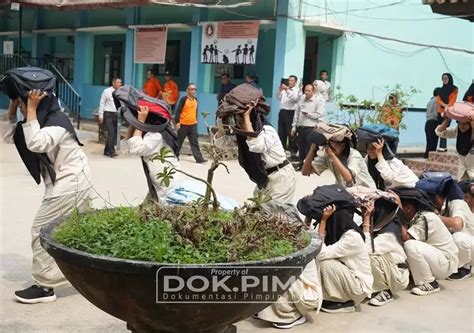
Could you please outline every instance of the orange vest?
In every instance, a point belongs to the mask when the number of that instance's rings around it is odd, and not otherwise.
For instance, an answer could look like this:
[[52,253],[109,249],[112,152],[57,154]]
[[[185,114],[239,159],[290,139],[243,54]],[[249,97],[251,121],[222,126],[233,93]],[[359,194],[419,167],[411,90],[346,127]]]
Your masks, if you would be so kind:
[[172,80],[168,80],[164,85],[163,93],[163,97],[166,102],[171,105],[175,105],[177,102],[179,95],[179,89],[177,83]]
[[183,125],[194,125],[198,123],[197,116],[197,101],[196,99],[192,99],[186,98],[185,102],[181,111],[180,116],[179,123]]
[[148,95],[155,98],[159,97],[160,94],[162,90],[161,84],[159,80],[155,78],[152,77],[145,82],[143,90]]

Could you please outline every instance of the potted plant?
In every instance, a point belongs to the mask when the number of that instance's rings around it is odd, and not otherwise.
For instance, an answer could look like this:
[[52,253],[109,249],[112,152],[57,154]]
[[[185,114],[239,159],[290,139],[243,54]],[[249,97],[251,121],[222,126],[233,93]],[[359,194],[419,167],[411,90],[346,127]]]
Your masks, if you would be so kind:
[[[273,302],[292,285],[309,261],[315,258],[322,244],[320,238],[310,233],[302,221],[293,221],[283,210],[269,211],[266,204],[267,199],[258,195],[242,207],[233,211],[221,211],[212,184],[214,172],[221,164],[218,150],[213,149],[211,144],[208,151],[212,159],[206,181],[174,167],[165,168],[163,172],[157,175],[163,184],[168,184],[175,173],[180,172],[206,184],[207,190],[203,199],[187,206],[167,206],[153,202],[144,203],[138,207],[123,207],[115,209],[90,211],[82,214],[76,212],[63,220],[52,223],[41,231],[41,244],[55,260],[67,279],[85,298],[102,310],[126,322],[129,329],[134,332],[231,332],[237,330],[232,324],[258,312]],[[155,158],[165,164],[170,152],[163,148]]]

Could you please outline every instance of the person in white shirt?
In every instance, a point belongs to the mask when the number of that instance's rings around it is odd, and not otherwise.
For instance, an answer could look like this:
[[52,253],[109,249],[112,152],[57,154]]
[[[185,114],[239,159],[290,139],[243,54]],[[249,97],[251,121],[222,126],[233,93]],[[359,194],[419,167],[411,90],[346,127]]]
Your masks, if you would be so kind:
[[299,155],[299,159],[300,163],[297,170],[301,170],[305,158],[308,153],[310,145],[309,136],[314,129],[315,125],[318,121],[324,121],[324,102],[323,98],[319,96],[315,96],[313,85],[309,84],[305,86],[304,95],[299,101],[296,107],[292,124],[291,137],[297,136],[297,140]]
[[[363,206],[363,229],[368,253],[369,253],[374,280],[373,287],[373,292],[377,294],[370,299],[369,304],[375,306],[383,306],[394,300],[394,296],[397,292],[406,288],[409,282],[409,271],[406,262],[407,258],[403,248],[401,236],[401,222],[395,214],[398,210],[398,205],[382,198],[375,201],[366,202]],[[383,226],[384,219],[393,216],[387,224]],[[377,231],[370,231],[378,228],[382,228]]]
[[433,212],[434,208],[430,202],[429,198],[425,192],[415,188],[398,187],[391,190],[397,194],[400,200],[404,218],[406,225],[402,230],[402,237],[410,271],[412,275],[415,286],[410,292],[416,295],[424,296],[439,292],[441,290],[437,279],[445,279],[458,270],[458,250],[450,233],[438,215]]
[[[177,147],[177,139],[168,133],[170,129],[166,129],[161,132],[146,132],[129,124],[129,130],[126,139],[120,143],[125,153],[129,155],[140,156],[142,160],[142,163],[149,190],[148,199],[164,204],[168,193],[173,186],[181,179],[180,175],[174,175],[168,186],[164,186],[156,175],[163,172],[164,168],[171,166],[175,168],[179,168],[179,163],[176,157]],[[150,111],[148,106],[139,106],[137,117],[139,122],[153,125],[161,123],[165,119]],[[167,164],[157,160],[153,162],[153,157],[158,154],[163,147],[167,148],[171,151],[173,155],[167,159]],[[171,120],[171,114],[170,116],[168,110],[162,110],[168,114]]]
[[371,295],[373,279],[370,260],[365,243],[365,236],[362,231],[353,220],[354,214],[354,209],[336,209],[336,205],[330,205],[324,209],[318,228],[319,235],[324,238],[323,246],[317,257],[319,262],[323,295],[322,311],[332,313],[355,312],[355,306]]
[[[262,160],[268,177],[266,185],[261,188],[256,188],[255,191],[260,191],[272,199],[284,203],[292,203],[294,194],[296,187],[296,174],[294,169],[287,159],[286,154],[280,141],[276,130],[271,126],[265,124],[257,136],[247,136],[245,142],[250,153],[260,154]],[[251,109],[242,115],[237,115],[237,123],[239,128],[245,132],[254,132],[257,125],[256,121],[251,120]]]
[[383,139],[379,139],[378,142],[369,143],[367,146],[367,155],[366,159],[368,167],[368,170],[378,189],[385,190],[399,186],[414,187],[417,181],[419,180],[412,170],[407,167],[402,161],[395,157],[393,153],[387,149],[387,147]]
[[458,173],[458,180],[463,180],[474,179],[474,121],[468,122],[458,122],[457,126],[453,128],[448,128],[450,120],[446,118],[441,125],[437,126],[435,130],[436,135],[442,138],[451,139],[456,138],[456,148],[459,160]]
[[113,92],[122,86],[122,80],[119,78],[114,78],[112,81],[112,86],[105,89],[101,96],[99,108],[99,122],[101,125],[105,123],[105,127],[107,132],[106,144],[104,150],[104,156],[114,157],[118,155],[115,150],[115,145],[117,141],[118,119],[117,109],[114,102],[113,97]]
[[471,266],[473,263],[474,239],[474,215],[467,204],[464,200],[464,194],[461,188],[452,177],[446,177],[442,178],[425,178],[420,180],[415,187],[425,190],[430,195],[432,203],[439,212],[442,212],[440,218],[445,225],[452,234],[453,239],[459,251],[458,260],[459,258],[459,266],[457,272],[448,277],[449,280],[462,280],[471,276]]
[[330,140],[324,149],[324,154],[320,156],[316,156],[318,147],[315,143],[311,144],[310,150],[304,162],[302,174],[308,176],[314,173],[319,175],[328,168],[335,177],[336,183],[348,187],[355,185],[360,185],[372,188],[376,188],[375,184],[369,173],[364,159],[359,152],[351,147],[350,139],[346,138],[341,142]]
[[280,102],[280,110],[278,118],[278,134],[284,150],[289,150],[292,156],[295,157],[297,152],[296,140],[291,137],[291,132],[293,119],[296,107],[297,104],[301,95],[297,86],[296,87],[298,79],[295,75],[290,75],[288,79],[288,85],[281,83],[277,95]]
[[324,83],[325,87],[325,89],[322,93],[324,97],[326,102],[329,102],[331,97],[331,84],[329,80],[328,82],[329,74],[327,70],[321,70],[320,73],[320,80]]
[[[75,209],[82,211],[88,208],[91,193],[90,172],[87,157],[83,151],[72,124],[65,114],[61,112],[55,94],[34,90],[29,93],[26,101],[21,96],[10,100],[8,115],[10,126],[3,138],[7,142],[14,141],[21,156],[31,174],[38,184],[43,180],[45,187],[45,192],[43,200],[31,227],[31,245],[33,254],[32,267],[32,274],[35,284],[23,290],[15,291],[15,297],[17,301],[28,304],[52,302],[56,300],[54,288],[66,283],[66,279],[53,259],[40,244],[40,229],[52,222],[63,218]],[[21,122],[16,123],[16,113],[18,105],[25,119]]]

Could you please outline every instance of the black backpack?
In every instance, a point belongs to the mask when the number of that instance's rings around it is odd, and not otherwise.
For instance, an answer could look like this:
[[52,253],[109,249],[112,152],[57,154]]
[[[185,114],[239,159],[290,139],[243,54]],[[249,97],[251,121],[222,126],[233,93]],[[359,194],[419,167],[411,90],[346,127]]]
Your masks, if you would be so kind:
[[12,69],[6,72],[4,77],[2,80],[2,85],[3,89],[10,99],[15,99],[19,97],[23,99],[26,102],[29,90],[39,90],[50,93],[54,92],[56,85],[56,76],[48,70],[35,67],[21,67]]
[[344,209],[355,210],[356,206],[356,202],[354,198],[342,185],[336,184],[332,185],[326,185],[317,187],[314,191],[312,195],[304,197],[298,201],[297,206],[300,213],[317,221],[321,219],[325,207],[334,204],[337,210]]

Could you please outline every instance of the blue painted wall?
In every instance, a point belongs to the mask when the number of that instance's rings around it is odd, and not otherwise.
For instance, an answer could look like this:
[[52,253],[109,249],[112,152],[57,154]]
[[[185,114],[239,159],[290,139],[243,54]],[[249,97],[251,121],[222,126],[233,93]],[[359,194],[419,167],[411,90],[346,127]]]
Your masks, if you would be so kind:
[[[272,0],[258,0],[254,7],[239,8],[228,10],[211,9],[207,10],[187,7],[157,6],[141,7],[137,12],[136,24],[184,23],[195,23],[211,20],[276,19],[276,23],[272,28],[261,27],[255,70],[260,77],[265,96],[272,97],[281,77],[293,74],[302,75],[305,36],[317,35],[320,39],[317,72],[323,68],[330,70],[332,85],[341,87],[345,94],[354,94],[360,99],[368,98],[380,101],[386,97],[385,86],[399,83],[406,87],[413,86],[422,91],[410,101],[416,107],[424,107],[430,98],[433,88],[441,84],[441,73],[451,71],[462,96],[474,76],[474,62],[472,54],[404,44],[350,33],[338,38],[322,31],[306,30],[303,21],[319,21],[341,26],[345,28],[410,41],[436,45],[443,45],[472,50],[474,46],[474,24],[464,20],[433,14],[429,6],[422,5],[420,0],[409,0],[390,6],[382,7],[380,3],[371,1],[278,0],[276,8]],[[195,27],[192,32],[169,32],[169,39],[181,39],[181,75],[176,79],[182,88],[191,78],[200,84],[199,98],[202,111],[214,112],[216,107],[215,93],[220,86],[214,75],[214,67],[197,63],[198,55],[191,54],[191,47],[197,45],[200,37],[200,27]],[[130,9],[113,9],[85,12],[63,11],[42,11],[42,19],[38,21],[36,14],[39,10],[27,8],[24,12],[24,30],[30,30],[35,23],[40,28],[73,28],[77,26],[118,25],[130,24]],[[83,96],[84,116],[89,117],[97,106],[103,87],[92,86],[92,62],[93,46],[90,34],[75,33],[74,53],[76,58],[77,87]],[[401,145],[424,145],[424,113],[407,112],[405,120],[408,128],[401,133]],[[71,53],[72,44],[67,42],[64,37],[48,36],[46,49],[51,53]],[[16,30],[18,21],[16,13],[9,13],[0,23],[0,30],[5,31]],[[143,84],[145,65],[133,66],[134,83],[140,88]],[[273,99],[271,120],[275,125],[278,103]],[[24,48],[31,52],[31,37],[26,36],[23,40]],[[11,36],[2,39],[16,39]]]

